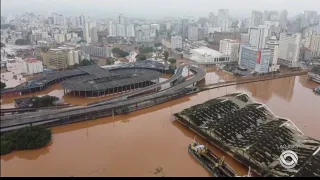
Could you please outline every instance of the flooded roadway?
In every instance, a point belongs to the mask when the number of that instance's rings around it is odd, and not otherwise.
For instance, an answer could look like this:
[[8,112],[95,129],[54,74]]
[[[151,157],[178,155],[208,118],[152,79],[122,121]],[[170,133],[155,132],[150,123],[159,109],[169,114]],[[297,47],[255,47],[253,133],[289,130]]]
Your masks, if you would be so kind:
[[[320,97],[311,91],[318,84],[312,82],[305,76],[291,77],[216,89],[181,98],[158,106],[119,116],[61,126],[52,128],[53,136],[52,143],[46,147],[38,150],[26,151],[18,151],[1,157],[1,176],[210,176],[208,172],[188,154],[187,147],[192,140],[195,134],[174,120],[172,114],[193,105],[205,102],[210,98],[214,98],[237,91],[245,91],[256,101],[265,103],[276,115],[290,119],[308,136],[320,139],[320,133],[318,129],[320,125],[319,117]],[[227,80],[233,77],[219,71],[207,73],[206,81]],[[248,169],[227,156],[227,162],[241,175],[246,174]],[[226,155],[211,145],[210,148],[219,156]],[[155,174],[156,169],[162,167],[163,173]],[[204,140],[197,136],[197,141],[205,144]]]

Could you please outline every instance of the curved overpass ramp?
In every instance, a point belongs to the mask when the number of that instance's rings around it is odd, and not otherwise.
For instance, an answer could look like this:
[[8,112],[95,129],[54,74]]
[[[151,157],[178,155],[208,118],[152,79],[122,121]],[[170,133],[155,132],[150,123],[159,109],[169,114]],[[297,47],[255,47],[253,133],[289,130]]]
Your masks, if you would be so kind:
[[117,102],[110,104],[105,104],[94,106],[82,108],[66,110],[58,110],[42,112],[27,114],[7,116],[1,118],[1,132],[9,131],[13,129],[17,129],[32,124],[36,125],[40,124],[44,124],[56,121],[67,119],[73,117],[85,116],[88,114],[100,113],[113,108],[131,105],[161,97],[174,93],[182,89],[199,81],[204,78],[205,72],[201,69],[196,67],[190,66],[190,70],[195,73],[194,77],[184,82],[166,90],[153,94],[135,98],[124,101]]

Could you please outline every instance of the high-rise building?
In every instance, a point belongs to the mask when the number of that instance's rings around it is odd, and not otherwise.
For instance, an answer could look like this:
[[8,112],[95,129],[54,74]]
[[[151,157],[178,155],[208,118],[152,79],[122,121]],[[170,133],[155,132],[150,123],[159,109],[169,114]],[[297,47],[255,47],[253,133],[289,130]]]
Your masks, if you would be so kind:
[[301,39],[301,35],[300,33],[292,34],[281,33],[280,35],[279,44],[279,54],[278,63],[281,65],[289,67],[296,67],[299,59],[300,47]]
[[301,31],[303,22],[303,18],[302,16],[298,16],[297,19],[296,19],[288,24],[287,27],[287,33],[290,34],[299,33]]
[[91,43],[90,33],[89,22],[84,22],[83,29],[83,36],[84,40],[88,43]]
[[109,35],[112,36],[117,36],[117,25],[111,22],[109,24]]
[[229,56],[230,60],[231,61],[235,62],[239,60],[239,49],[240,45],[237,41],[229,39],[225,39],[220,41],[219,51],[224,55],[225,55]]
[[215,15],[212,11],[209,15],[209,24],[210,28],[218,27],[218,19],[216,15],[215,17]]
[[160,31],[160,24],[152,24],[150,25],[151,31],[151,36],[154,37],[156,36],[156,33]]
[[269,16],[268,20],[271,21],[279,21],[280,19],[279,12],[277,11],[271,11],[269,12]]
[[84,26],[85,21],[85,17],[82,15],[80,16],[79,17],[79,24],[80,26]]
[[310,25],[314,25],[314,24],[318,23],[317,12],[318,11],[305,11],[304,14],[303,19],[304,19],[303,23],[303,27],[306,27]]
[[[68,67],[67,60],[68,62],[68,57],[66,53],[62,50],[64,49],[50,49],[47,54],[46,58],[44,58],[43,62],[48,68],[53,69],[59,70],[64,69]],[[46,59],[48,60],[45,60]]]
[[281,31],[287,26],[288,16],[287,18],[288,14],[288,11],[287,10],[283,10],[280,15],[280,25]]
[[279,43],[278,39],[274,36],[272,36],[266,44],[266,48],[269,48],[270,50],[270,66],[269,71],[275,71],[279,70],[279,66],[277,62],[278,62]]
[[225,24],[226,19],[229,19],[229,10],[227,9],[219,9],[218,12],[218,21],[217,23],[218,27],[223,27],[223,24]]
[[189,24],[188,19],[182,19],[182,32],[181,33],[183,38],[188,38],[188,30]]
[[142,42],[150,42],[151,38],[151,30],[150,25],[143,25],[141,26],[142,38]]
[[256,10],[252,11],[251,20],[251,27],[258,27],[259,25],[263,25],[262,19],[263,15],[263,13],[259,11],[254,11]]
[[268,39],[269,32],[269,28],[266,26],[260,26],[258,27],[251,27],[249,30],[249,45],[252,47],[259,49],[261,49],[265,48],[265,45]]
[[267,10],[266,9],[263,13],[262,20],[263,25],[265,22],[269,20],[269,11]]
[[312,53],[312,57],[314,57],[319,58],[320,56],[320,34],[313,34],[311,35],[311,39],[310,48]]
[[222,19],[222,24],[221,29],[222,27],[222,32],[227,32],[229,28],[229,19],[225,18],[226,19]]
[[198,26],[195,24],[191,24],[193,25],[189,25],[188,30],[188,40],[193,41],[197,41],[198,39]]
[[117,31],[117,36],[121,37],[125,37],[126,36],[125,31],[126,33],[125,29],[125,25],[123,24],[118,24],[116,25]]
[[98,43],[98,39],[97,28],[95,27],[94,26],[91,30],[91,43]]
[[118,24],[123,24],[124,25],[128,23],[127,20],[128,22],[127,18],[128,17],[126,17],[121,14],[118,16]]
[[182,37],[177,35],[175,36],[171,36],[171,45],[173,49],[177,49],[178,47],[178,49],[182,49]]
[[135,37],[135,35],[134,26],[132,24],[128,24],[127,27],[127,37]]
[[240,56],[239,60],[240,62],[240,66],[244,68],[246,68],[250,71],[254,71],[260,73],[265,73],[269,72],[270,51],[270,49],[259,49],[243,45],[241,45]]

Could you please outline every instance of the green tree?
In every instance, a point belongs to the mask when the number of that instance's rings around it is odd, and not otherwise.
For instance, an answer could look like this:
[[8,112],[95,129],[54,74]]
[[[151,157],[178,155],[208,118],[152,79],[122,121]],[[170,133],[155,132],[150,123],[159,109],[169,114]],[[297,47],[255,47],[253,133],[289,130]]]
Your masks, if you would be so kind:
[[139,50],[140,54],[145,54],[153,52],[153,48],[151,47],[141,47]]
[[1,83],[1,89],[4,89],[6,86],[6,84],[2,82]]
[[137,61],[143,61],[147,59],[145,55],[141,54],[137,54],[139,55],[135,55],[137,56],[135,57]]
[[80,66],[87,66],[95,64],[90,60],[84,59],[80,62]]
[[168,61],[172,64],[175,64],[176,63],[176,59],[172,58],[171,57]]
[[168,51],[164,51],[164,54],[163,54],[166,61],[167,61],[169,56],[169,52]]
[[42,147],[46,145],[51,141],[52,135],[51,130],[45,128],[41,126],[29,126],[1,135],[1,145],[0,154],[2,155],[10,153],[13,150],[22,150],[37,149]]
[[113,65],[115,62],[116,61],[112,58],[108,58],[106,61],[106,64],[109,65]]
[[116,54],[120,57],[125,57],[129,55],[129,53],[121,50],[122,49],[116,47],[112,49],[112,53],[115,54]]
[[38,97],[36,96],[32,97],[33,107],[39,108],[40,107],[46,107],[53,106],[55,101],[59,100],[60,99],[54,96],[44,95],[46,96]]

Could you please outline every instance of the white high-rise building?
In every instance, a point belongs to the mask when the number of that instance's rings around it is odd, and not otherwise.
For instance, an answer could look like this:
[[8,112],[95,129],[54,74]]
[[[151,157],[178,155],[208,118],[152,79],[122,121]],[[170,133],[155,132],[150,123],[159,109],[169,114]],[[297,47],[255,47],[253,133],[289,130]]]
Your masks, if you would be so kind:
[[198,41],[198,26],[194,25],[190,25],[188,28],[188,40],[193,41]]
[[178,49],[176,48],[182,49],[182,38],[183,37],[179,36],[175,35],[177,36],[171,36],[171,45],[173,49]]
[[229,19],[229,10],[227,9],[219,9],[218,12],[218,21],[217,23],[218,27],[223,27],[224,21],[224,19]]
[[249,30],[249,45],[252,47],[259,49],[261,49],[265,48],[265,45],[268,39],[269,32],[269,28],[266,26],[260,26],[258,27],[251,27]]
[[151,35],[152,37],[156,36],[156,32],[158,31],[159,33],[160,29],[160,25],[158,24],[152,24],[150,25],[151,31]]
[[287,10],[283,10],[280,14],[280,25],[281,29],[285,28],[287,25],[288,17],[287,19],[288,13],[288,11]]
[[301,34],[300,33],[292,34],[288,34],[282,33],[280,34],[279,45],[279,54],[278,63],[281,65],[289,67],[296,67],[299,59],[300,49],[301,38]]
[[229,19],[226,18],[222,20],[222,26],[221,29],[222,27],[222,32],[227,32],[229,28]]
[[127,37],[135,37],[134,26],[132,24],[128,24],[127,27]]
[[263,24],[262,17],[263,19],[263,13],[259,11],[252,11],[251,20],[251,27],[258,27],[258,26]]
[[239,49],[240,45],[237,41],[229,39],[222,39],[224,40],[220,40],[220,42],[219,51],[224,55],[226,55],[230,57],[230,61],[234,61],[234,62],[238,61],[239,57]]
[[141,27],[142,37],[142,41],[145,42],[150,42],[151,34],[151,32],[150,25],[142,25]]
[[98,39],[97,28],[95,27],[94,26],[91,30],[91,43],[98,43]]
[[270,49],[270,64],[269,71],[271,72],[279,70],[278,59],[279,47],[279,43],[278,39],[274,36],[272,36],[266,44],[266,48]]
[[121,37],[125,37],[126,36],[125,31],[125,25],[121,24],[117,24],[116,28],[117,26],[117,36]]
[[89,22],[84,22],[83,31],[83,38],[87,43],[91,43],[90,32],[89,26]]
[[311,36],[311,40],[310,47],[312,54],[313,57],[318,57],[316,58],[320,57],[320,34],[312,34]]
[[79,25],[82,26],[83,26],[85,22],[85,18],[82,14],[79,18]]
[[111,22],[110,21],[109,28],[109,35],[112,36],[117,36],[117,28],[116,24],[115,24]]

